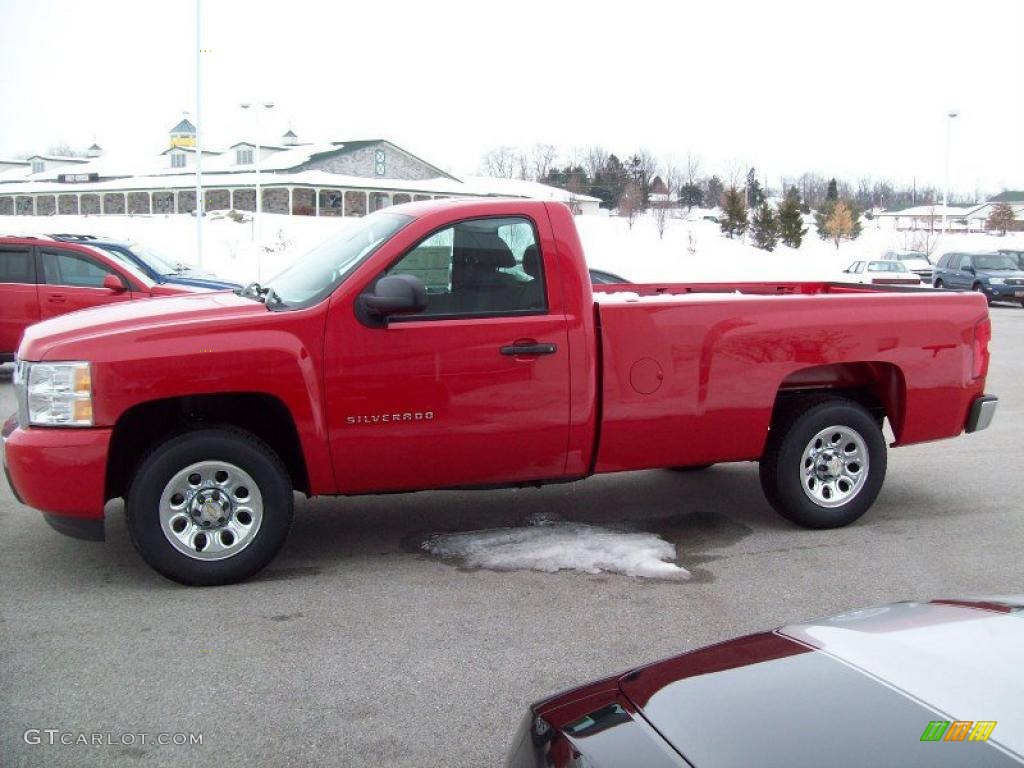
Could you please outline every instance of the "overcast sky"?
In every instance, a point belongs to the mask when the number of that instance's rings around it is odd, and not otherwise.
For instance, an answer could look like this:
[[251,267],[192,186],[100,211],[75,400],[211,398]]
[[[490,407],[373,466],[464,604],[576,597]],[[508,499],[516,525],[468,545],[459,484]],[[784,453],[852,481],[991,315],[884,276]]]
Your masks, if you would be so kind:
[[[289,126],[308,141],[385,137],[455,174],[478,171],[481,153],[494,146],[550,142],[566,149],[598,144],[624,156],[642,145],[658,155],[698,153],[711,173],[741,162],[776,184],[780,175],[809,170],[852,178],[866,175],[941,185],[947,110],[960,110],[953,126],[952,186],[965,191],[1024,187],[1024,0],[805,2],[567,2],[563,0],[493,2],[352,2],[203,0],[203,143],[222,147],[251,134],[252,116],[240,113],[240,100],[272,99],[277,105],[264,120],[263,140],[276,139]],[[56,142],[85,147],[95,139],[107,150],[154,153],[166,147],[167,131],[186,111],[195,112],[194,3],[108,0],[0,0],[0,156],[43,151]]]

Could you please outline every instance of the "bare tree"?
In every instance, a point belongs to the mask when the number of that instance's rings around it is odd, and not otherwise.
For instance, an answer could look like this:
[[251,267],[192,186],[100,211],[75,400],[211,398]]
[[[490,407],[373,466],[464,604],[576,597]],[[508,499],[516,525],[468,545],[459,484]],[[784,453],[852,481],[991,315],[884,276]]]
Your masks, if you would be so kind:
[[619,214],[626,217],[630,230],[643,209],[643,195],[639,185],[635,182],[630,182],[624,189],[618,201],[618,206]]
[[605,171],[609,159],[610,153],[600,146],[593,146],[585,150],[583,164],[590,178],[593,179]]
[[531,154],[531,159],[533,175],[533,180],[541,180],[548,176],[557,159],[558,151],[554,145],[541,143],[534,144]]
[[483,173],[488,176],[511,179],[515,177],[517,166],[517,153],[512,147],[502,146],[489,151],[483,156],[481,165]]
[[527,154],[524,152],[518,152],[516,158],[516,163],[518,170],[518,178],[521,180],[531,180],[530,171],[531,166]]
[[723,172],[725,182],[727,187],[733,187],[740,190],[745,189],[746,177],[749,166],[744,162],[738,159],[733,158],[724,165]]
[[693,186],[698,186],[700,179],[702,164],[700,156],[691,153],[687,153],[684,159],[684,163],[682,169],[682,183]]
[[566,185],[566,189],[569,194],[567,202],[573,215],[580,215],[582,210],[578,196],[582,193],[582,186],[580,178],[577,174],[571,174]]
[[667,226],[670,210],[670,205],[666,202],[652,205],[652,212],[657,231],[659,235],[659,239],[662,239]]

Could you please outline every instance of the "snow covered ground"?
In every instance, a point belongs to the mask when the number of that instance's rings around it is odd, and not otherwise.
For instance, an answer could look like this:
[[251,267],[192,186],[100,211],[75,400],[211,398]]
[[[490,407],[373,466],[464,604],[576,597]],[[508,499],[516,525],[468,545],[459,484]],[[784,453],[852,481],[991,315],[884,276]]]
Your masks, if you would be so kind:
[[593,574],[607,572],[639,577],[672,580],[689,579],[689,571],[672,562],[676,557],[676,547],[652,533],[617,531],[591,524],[567,522],[546,517],[530,519],[527,526],[503,528],[435,535],[425,541],[421,548],[437,556],[461,559],[466,566],[496,570],[537,570],[545,572],[572,570]]
[[[578,216],[576,220],[589,264],[637,282],[684,281],[800,280],[839,279],[841,270],[857,259],[876,258],[889,249],[913,248],[913,236],[892,230],[890,224],[864,220],[862,236],[837,248],[809,232],[799,251],[781,245],[771,253],[755,248],[749,240],[730,240],[722,235],[717,224],[702,218],[705,211],[694,210],[687,219],[671,218],[663,238],[658,237],[653,215],[639,217],[631,230],[625,218],[605,216]],[[238,222],[215,212],[204,223],[204,269],[239,282],[268,279],[322,240],[352,224],[356,219],[304,217],[264,214],[262,227],[265,250],[261,258],[254,242],[251,221]],[[0,217],[0,234],[15,234],[55,232],[87,233],[143,242],[184,263],[195,263],[195,221],[188,216],[106,216]],[[1024,235],[956,234],[947,235],[934,251],[934,258],[946,250],[987,250],[1003,247],[1024,248]]]

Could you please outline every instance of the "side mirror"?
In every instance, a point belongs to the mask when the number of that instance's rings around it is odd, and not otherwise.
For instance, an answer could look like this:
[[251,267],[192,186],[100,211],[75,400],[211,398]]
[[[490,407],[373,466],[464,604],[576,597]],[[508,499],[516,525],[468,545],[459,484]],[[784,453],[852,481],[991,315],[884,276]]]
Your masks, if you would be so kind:
[[964,271],[969,273],[972,274],[976,274],[976,270],[974,266],[969,264],[963,267]]
[[108,273],[104,278],[102,285],[102,287],[114,293],[121,293],[125,291],[126,287],[120,277],[116,275]]
[[398,314],[411,314],[423,311],[427,306],[427,291],[422,281],[412,275],[401,274],[383,277],[377,281],[371,293],[363,294],[360,298],[363,307],[368,315],[381,319]]

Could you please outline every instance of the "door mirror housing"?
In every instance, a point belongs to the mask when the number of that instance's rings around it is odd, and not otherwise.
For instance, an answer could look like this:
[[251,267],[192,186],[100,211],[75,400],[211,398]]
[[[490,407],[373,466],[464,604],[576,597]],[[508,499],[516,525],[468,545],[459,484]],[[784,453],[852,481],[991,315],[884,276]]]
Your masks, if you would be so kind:
[[967,264],[962,267],[964,271],[970,274],[976,274],[976,268],[971,264]]
[[121,293],[126,291],[126,287],[121,278],[116,275],[108,273],[103,280],[102,287],[114,293]]
[[424,311],[427,306],[427,292],[424,283],[413,275],[401,274],[382,277],[376,283],[371,292],[363,294],[360,298],[360,304],[366,315],[379,321],[384,321],[391,315],[412,314]]

